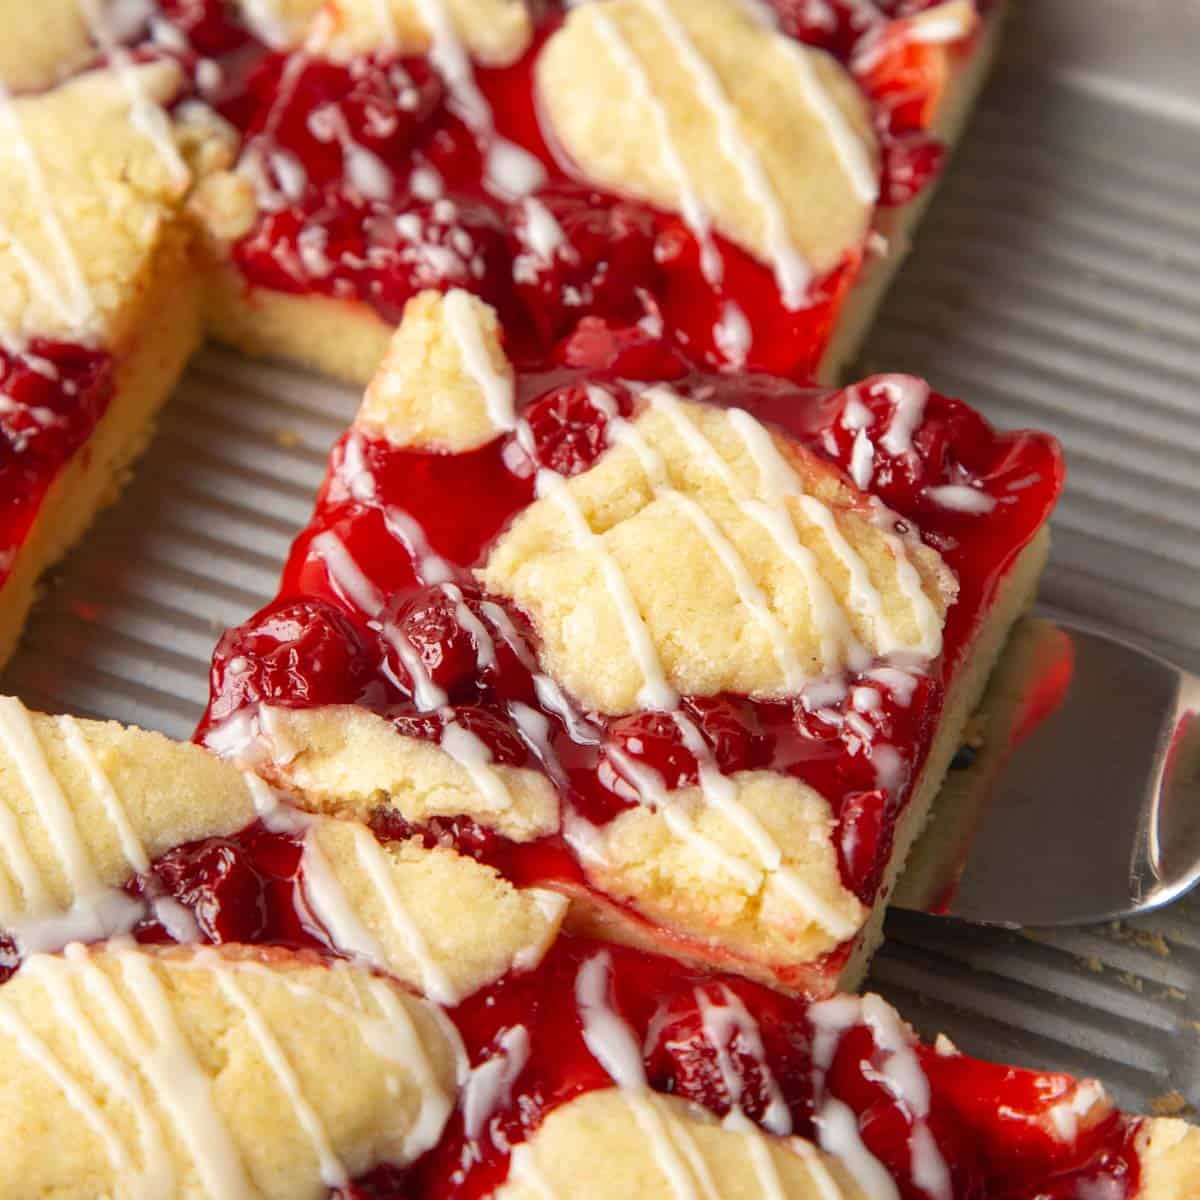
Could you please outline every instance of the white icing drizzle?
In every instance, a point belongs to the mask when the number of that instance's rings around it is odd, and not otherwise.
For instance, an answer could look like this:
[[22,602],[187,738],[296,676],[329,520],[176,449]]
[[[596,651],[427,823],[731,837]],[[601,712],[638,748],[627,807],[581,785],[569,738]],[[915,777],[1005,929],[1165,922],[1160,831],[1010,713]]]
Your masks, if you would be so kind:
[[654,92],[649,76],[617,26],[601,5],[589,6],[589,15],[604,40],[615,63],[628,79],[632,91],[651,114],[664,164],[674,180],[680,196],[681,215],[699,245],[702,272],[709,284],[717,285],[724,275],[724,265],[712,236],[710,218],[674,142],[666,109]]
[[489,418],[497,430],[508,432],[515,428],[517,423],[514,405],[514,391],[511,377],[496,370],[488,354],[472,296],[462,289],[453,289],[444,296],[443,309],[447,324],[467,372],[483,394]]
[[[791,1149],[800,1157],[804,1159],[812,1181],[816,1184],[819,1195],[817,1200],[845,1200],[845,1196],[817,1151],[806,1139],[794,1138],[790,1144]],[[877,1200],[873,1195],[869,1200]]]
[[126,810],[76,720],[69,716],[59,716],[56,721],[68,747],[82,765],[93,795],[99,799],[110,823],[117,833],[123,854],[131,870],[138,875],[148,872],[151,864],[144,846],[129,820]]
[[19,114],[4,83],[0,79],[0,133],[22,163],[33,195],[34,208],[65,277],[65,289],[37,260],[36,256],[5,230],[24,270],[36,289],[55,307],[71,326],[83,333],[87,332],[96,315],[96,307],[81,264],[75,252],[32,145],[24,131]]
[[925,495],[935,503],[945,508],[964,513],[980,515],[990,513],[996,506],[995,498],[976,488],[966,485],[943,485],[924,488]]
[[499,811],[509,811],[513,806],[513,797],[503,777],[493,765],[493,756],[489,747],[476,735],[464,726],[452,721],[444,727],[441,742],[442,749],[464,768],[482,795]]
[[164,108],[151,95],[145,85],[144,75],[135,66],[128,50],[119,42],[117,33],[98,0],[76,0],[95,41],[112,64],[129,99],[131,124],[149,140],[172,176],[177,186],[186,186],[191,174],[174,141],[169,118]]
[[24,954],[57,947],[77,938],[93,940],[131,929],[144,910],[142,905],[119,889],[106,886],[100,880],[70,806],[47,761],[27,711],[15,697],[0,697],[0,744],[15,765],[23,787],[57,857],[72,896],[70,908],[64,912],[52,900],[23,839],[14,814],[5,809],[0,824],[0,845],[25,895],[25,912],[10,923],[12,932]]
[[843,995],[810,1006],[809,1017],[814,1031],[813,1049],[815,1120],[821,1147],[843,1159],[849,1171],[870,1196],[894,1200],[900,1195],[889,1174],[863,1144],[856,1115],[843,1103],[825,1092],[825,1079],[843,1035],[858,1024],[868,1027],[883,1060],[874,1077],[885,1086],[911,1121],[910,1148],[913,1179],[934,1200],[952,1200],[950,1172],[926,1123],[930,1108],[930,1086],[914,1049],[914,1039],[893,1008],[875,994],[862,997]]
[[[453,1098],[440,1084],[420,1034],[409,1012],[388,983],[376,977],[361,977],[347,966],[337,966],[344,971],[349,988],[357,994],[357,987],[361,984],[373,1000],[380,1015],[366,1022],[354,1015],[365,1041],[373,1052],[414,1075],[420,1097],[420,1108],[404,1143],[404,1159],[410,1162],[436,1144],[453,1105]],[[467,1073],[466,1053],[457,1030],[440,1008],[432,1008],[431,1013],[456,1054],[458,1082],[464,1081]]]
[[[83,947],[67,947],[67,957],[109,1023],[125,1045],[127,1054],[136,1061],[179,1137],[188,1150],[204,1188],[213,1198],[251,1199],[256,1191],[249,1179],[233,1136],[217,1107],[210,1078],[202,1071],[176,1018],[166,992],[146,955],[131,945],[112,942],[107,954],[117,956],[121,979],[130,1000],[128,1008],[111,980],[88,956]],[[143,1025],[151,1031],[150,1040],[139,1032]]]
[[[423,992],[439,1004],[453,1005],[461,998],[410,914],[392,876],[392,866],[386,852],[372,833],[365,827],[356,824],[351,827],[357,862],[370,882],[382,904],[389,923],[400,938],[417,967]],[[305,853],[309,852],[310,840],[306,838]],[[331,911],[336,914],[339,907],[335,901]],[[330,869],[327,878],[336,881]],[[353,938],[355,932],[352,927],[348,931]]]
[[676,706],[678,695],[667,679],[647,628],[634,600],[628,584],[616,561],[606,550],[602,540],[591,528],[571,493],[564,478],[549,470],[543,469],[537,473],[537,494],[549,497],[563,512],[569,530],[578,547],[588,553],[600,571],[607,590],[619,617],[643,680],[637,699],[640,706],[647,709],[670,710]]
[[756,505],[749,509],[771,532],[778,546],[804,578],[813,619],[821,633],[823,662],[826,670],[840,670],[844,657],[852,668],[864,664],[868,654],[854,635],[850,622],[823,574],[815,556],[799,539],[787,500],[794,497],[805,516],[818,525],[850,576],[850,600],[858,609],[871,617],[882,640],[890,630],[882,610],[882,603],[863,562],[842,537],[827,507],[805,493],[799,475],[781,452],[770,432],[746,410],[734,409],[729,414],[730,424],[737,431],[759,472],[759,492],[765,496],[765,507]]
[[365,614],[374,615],[384,606],[384,597],[365,575],[341,538],[331,531],[324,531],[311,541],[311,551],[323,560],[334,585],[343,596]]
[[377,938],[368,930],[340,884],[332,867],[319,845],[318,834],[320,823],[317,819],[305,834],[300,866],[300,900],[304,906],[304,915],[322,930],[333,947],[378,966],[387,966],[387,957]]
[[234,972],[227,970],[215,952],[208,949],[197,952],[196,961],[212,967],[214,977],[227,1001],[240,1012],[269,1069],[281,1087],[298,1122],[310,1141],[319,1165],[322,1182],[330,1188],[340,1187],[349,1181],[347,1171],[333,1148],[323,1122],[306,1097],[295,1070],[278,1040],[261,1013],[237,981]]
[[557,253],[567,246],[565,235],[559,223],[550,210],[542,201],[530,196],[523,201],[523,210],[525,218],[524,232],[525,242],[533,253],[544,263],[550,263]]
[[149,1105],[137,1074],[127,1066],[99,1033],[89,1015],[80,1004],[72,984],[72,977],[86,970],[88,959],[73,946],[67,958],[36,955],[26,964],[25,973],[39,982],[51,1000],[58,1023],[70,1030],[98,1081],[131,1112],[136,1128],[142,1163],[140,1171],[126,1168],[132,1195],[150,1198],[170,1194],[176,1187],[174,1168],[166,1148],[157,1116]]
[[870,487],[874,473],[874,445],[866,430],[859,430],[856,435],[852,451],[850,466],[851,477],[858,488],[865,491]]
[[510,1099],[512,1087],[528,1061],[531,1047],[528,1030],[522,1024],[503,1029],[497,1040],[496,1049],[492,1056],[472,1070],[461,1097],[464,1131],[469,1139],[478,1139],[488,1121]]
[[739,174],[744,192],[761,214],[775,278],[786,307],[794,311],[803,305],[811,280],[811,270],[791,240],[785,210],[757,152],[740,129],[740,117],[716,71],[700,50],[671,8],[669,0],[649,0],[648,7],[654,14],[678,57],[695,81],[700,98],[716,121],[722,152]]
[[879,381],[879,385],[893,402],[894,410],[890,421],[880,440],[881,446],[890,454],[897,456],[912,451],[912,436],[922,422],[930,388],[926,382],[914,376],[891,375]]
[[701,988],[696,989],[696,1000],[701,1016],[703,1033],[716,1051],[718,1066],[731,1105],[735,1111],[742,1112],[742,1079],[733,1062],[731,1051],[735,1039],[740,1037],[742,1050],[756,1061],[769,1099],[762,1118],[763,1125],[774,1134],[784,1137],[792,1132],[792,1119],[783,1094],[770,1069],[758,1024],[737,995],[725,985],[720,986],[721,999],[718,1004]]
[[833,150],[858,198],[866,205],[873,205],[879,196],[879,175],[867,146],[817,77],[811,58],[812,52],[789,38],[779,38],[774,43],[780,52],[790,57],[795,66],[808,105],[821,121]]
[[489,134],[492,128],[492,116],[490,108],[476,84],[468,55],[455,30],[452,18],[443,0],[415,0],[422,21],[431,37],[431,45],[428,56],[448,86],[454,106],[464,121],[478,134]]
[[[699,1200],[693,1184],[693,1174],[673,1144],[664,1114],[651,1102],[640,1049],[630,1027],[611,1006],[608,995],[611,970],[611,954],[603,950],[582,963],[576,979],[575,996],[585,1043],[592,1054],[621,1090],[637,1122],[650,1143],[656,1160],[669,1182],[672,1191],[679,1200]],[[700,1180],[706,1194],[714,1195],[710,1180]]]
[[42,1071],[97,1136],[103,1145],[110,1162],[116,1171],[124,1175],[135,1176],[130,1155],[117,1130],[87,1091],[50,1049],[7,1004],[0,1002],[0,1033],[7,1037],[25,1057]]

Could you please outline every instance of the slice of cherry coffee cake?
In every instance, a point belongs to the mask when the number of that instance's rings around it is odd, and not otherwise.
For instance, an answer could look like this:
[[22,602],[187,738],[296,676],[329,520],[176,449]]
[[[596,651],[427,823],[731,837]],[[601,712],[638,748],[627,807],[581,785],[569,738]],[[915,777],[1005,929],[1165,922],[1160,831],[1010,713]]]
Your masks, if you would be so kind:
[[1030,600],[1046,553],[1045,522],[1062,482],[1060,451],[1045,435],[997,433],[966,406],[907,376],[879,376],[840,391],[807,389],[765,376],[700,374],[659,345],[633,346],[587,370],[552,362],[533,372],[509,363],[495,313],[474,296],[457,291],[414,298],[351,429],[336,445],[311,524],[295,542],[276,601],[220,641],[200,741],[319,807],[350,812],[380,832],[458,849],[523,886],[549,887],[571,898],[570,926],[819,996],[857,981],[878,938],[882,909],[1012,621]]

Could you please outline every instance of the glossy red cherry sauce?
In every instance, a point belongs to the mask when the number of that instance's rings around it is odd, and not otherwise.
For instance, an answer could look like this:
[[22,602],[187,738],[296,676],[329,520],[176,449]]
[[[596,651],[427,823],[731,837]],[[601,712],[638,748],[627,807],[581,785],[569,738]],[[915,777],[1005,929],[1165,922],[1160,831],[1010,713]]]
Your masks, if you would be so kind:
[[[464,121],[461,103],[427,59],[371,55],[342,65],[303,53],[269,55],[220,106],[246,137],[244,160],[256,176],[262,214],[233,248],[233,258],[249,284],[300,294],[315,293],[369,304],[387,322],[397,322],[406,300],[423,288],[467,287],[501,310],[514,356],[540,358],[553,351],[569,361],[580,361],[579,333],[597,325],[616,337],[641,325],[703,367],[742,366],[802,379],[815,375],[842,305],[863,264],[861,247],[812,287],[804,302],[792,311],[784,304],[769,266],[717,236],[721,273],[702,270],[699,243],[680,217],[586,186],[549,147],[536,110],[532,70],[541,46],[561,20],[561,4],[547,4],[535,44],[517,64],[505,69],[476,68],[474,78],[490,112],[484,127]],[[882,150],[882,204],[906,204],[940,171],[943,148],[924,132],[941,87],[946,52],[908,39],[905,20],[883,17],[855,26],[839,4],[835,36],[811,23],[784,19],[787,32],[825,47],[854,70],[864,40],[887,41],[860,80],[871,105]],[[530,155],[510,191],[486,167],[498,139]],[[970,38],[956,52],[969,54]]]
[[[508,975],[449,1010],[473,1069],[502,1052],[504,1034],[521,1026],[528,1037],[529,1056],[506,1090],[487,1105],[469,1137],[464,1127],[464,1095],[436,1147],[407,1169],[383,1165],[338,1193],[342,1200],[462,1200],[489,1195],[506,1178],[510,1148],[531,1136],[554,1109],[589,1091],[612,1086],[615,1081],[589,1048],[579,994],[581,969],[600,970],[599,1001],[624,1023],[640,1050],[647,1087],[694,1102],[723,1118],[736,1108],[771,1133],[820,1140],[832,1101],[846,1105],[854,1116],[865,1148],[895,1178],[903,1200],[929,1200],[913,1180],[915,1136],[932,1139],[920,1162],[942,1164],[953,1200],[1075,1200],[1087,1194],[1125,1200],[1137,1190],[1138,1164],[1134,1138],[1140,1122],[1100,1106],[1086,1122],[1071,1116],[1092,1092],[1067,1076],[998,1066],[921,1046],[882,1002],[843,996],[817,1006],[737,976],[685,967],[676,960],[562,933],[537,968]],[[149,873],[126,886],[132,896],[175,899],[191,913],[201,942],[253,944],[336,954],[326,934],[312,922],[302,895],[301,836],[255,823],[238,833],[177,846],[155,861]],[[148,917],[134,932],[142,943],[171,942],[166,928]],[[913,1057],[904,1071],[888,1071],[896,1035]],[[913,1068],[928,1080],[930,1100],[926,1110],[913,1092]],[[0,968],[5,979],[16,964],[11,945],[0,938]]]
[[[851,672],[831,695],[768,701],[735,695],[682,698],[678,713],[644,712],[612,718],[579,709],[566,716],[546,706],[536,684],[537,637],[517,607],[482,593],[472,574],[511,519],[533,500],[533,472],[513,434],[459,455],[402,450],[353,430],[337,444],[312,522],[294,544],[276,601],[220,641],[213,661],[211,704],[196,736],[221,752],[243,754],[256,706],[362,705],[387,717],[405,735],[439,741],[451,720],[478,735],[496,762],[547,771],[571,816],[601,826],[640,801],[625,758],[654,771],[668,790],[697,783],[698,763],[681,730],[681,717],[697,731],[722,773],[766,767],[799,777],[827,799],[837,820],[836,841],[844,883],[868,904],[876,897],[897,820],[932,742],[945,696],[970,640],[1008,567],[1045,521],[1063,481],[1059,450],[1051,438],[1034,433],[999,434],[960,401],[929,393],[907,449],[894,454],[884,448],[901,406],[927,390],[911,377],[879,377],[844,391],[820,392],[764,377],[681,375],[672,383],[679,395],[740,406],[791,434],[807,451],[844,472],[855,457],[855,439],[874,436],[870,491],[935,547],[958,579],[958,597],[948,613],[942,656],[920,669]],[[569,475],[585,469],[605,447],[605,420],[584,386],[604,388],[617,411],[632,412],[634,394],[612,376],[560,370],[518,379],[519,403],[541,464]],[[594,890],[562,836],[516,845],[465,820],[436,822],[419,831],[381,813],[378,829],[452,844],[523,884],[543,882],[614,904]],[[812,968],[776,963],[779,983],[802,990],[829,990],[849,944]],[[396,645],[406,643],[447,698],[445,707],[423,712]],[[960,487],[991,509],[985,513],[950,510],[932,498],[929,488]],[[450,582],[422,583],[411,534],[416,528]],[[688,952],[712,957],[714,947],[693,945]]]
[[823,1045],[821,1009],[736,977],[684,969],[673,959],[563,935],[534,972],[510,977],[470,998],[452,1012],[474,1066],[498,1054],[501,1034],[523,1025],[531,1048],[528,1062],[474,1136],[466,1137],[460,1108],[436,1148],[407,1172],[377,1171],[348,1191],[353,1197],[479,1197],[489,1195],[507,1176],[509,1147],[527,1139],[552,1110],[588,1091],[611,1086],[613,1080],[584,1040],[586,1017],[577,1000],[581,971],[598,968],[607,978],[605,1005],[625,1025],[642,1054],[647,1086],[694,1102],[723,1117],[736,1107],[764,1128],[819,1141],[832,1103],[846,1105],[856,1118],[864,1145],[896,1181],[902,1200],[927,1200],[929,1194],[914,1181],[913,1130],[922,1124],[936,1147],[930,1158],[944,1167],[953,1200],[1062,1200],[1088,1194],[1131,1197],[1137,1185],[1136,1119],[1099,1111],[1089,1128],[1059,1124],[1081,1086],[1068,1077],[1002,1067],[923,1047],[897,1022],[901,1038],[931,1086],[927,1115],[899,1072],[888,1073],[888,1048],[855,998],[841,997],[834,1004],[849,1004],[848,1016]]
[[85,444],[108,407],[113,387],[113,362],[108,353],[71,344],[35,339],[19,352],[0,348],[0,585],[8,577],[17,554],[29,534],[48,489],[68,463]]

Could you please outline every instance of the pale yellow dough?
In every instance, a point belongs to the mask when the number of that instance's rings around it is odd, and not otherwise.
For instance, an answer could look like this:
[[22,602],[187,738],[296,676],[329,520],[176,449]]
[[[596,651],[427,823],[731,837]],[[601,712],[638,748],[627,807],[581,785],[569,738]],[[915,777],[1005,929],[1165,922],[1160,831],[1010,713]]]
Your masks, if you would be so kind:
[[495,777],[495,787],[485,790],[465,767],[434,743],[400,735],[387,719],[357,706],[328,706],[309,709],[268,708],[259,713],[271,760],[259,769],[297,793],[305,807],[322,812],[368,819],[378,807],[386,806],[416,825],[435,817],[465,815],[515,841],[529,841],[558,829],[559,801],[549,778],[537,771],[500,765],[487,768]]
[[748,1123],[742,1128],[727,1128],[708,1110],[674,1097],[607,1089],[587,1093],[554,1110],[529,1140],[515,1151],[507,1182],[496,1191],[495,1200],[544,1200],[548,1196],[569,1197],[573,1200],[628,1200],[681,1194],[672,1176],[683,1176],[697,1195],[714,1195],[726,1200],[755,1200],[768,1195],[786,1196],[790,1200],[869,1200],[840,1162],[801,1138],[767,1135]]
[[[687,935],[760,966],[768,975],[773,966],[813,961],[856,935],[869,912],[841,881],[833,839],[835,824],[828,803],[809,787],[788,776],[764,771],[737,773],[729,777],[741,819],[729,816],[708,802],[697,787],[670,792],[669,804],[694,832],[690,837],[673,830],[663,811],[640,805],[629,809],[595,833],[596,861],[584,859],[589,880],[615,900],[629,902],[658,926]],[[779,870],[767,870],[744,827],[748,818],[765,831],[782,856]]]
[[[617,565],[667,681],[681,694],[709,695],[724,692],[766,696],[793,694],[780,653],[790,653],[809,678],[838,670],[847,662],[848,641],[829,646],[803,568],[776,535],[740,502],[747,499],[768,508],[767,484],[734,417],[720,408],[679,401],[674,409],[715,456],[699,452],[670,413],[651,403],[632,423],[642,449],[626,438],[605,452],[593,467],[564,484],[595,540],[581,540],[558,497],[547,495],[527,507],[497,541],[479,575],[486,588],[515,602],[531,617],[538,633],[543,668],[587,707],[611,714],[636,710],[646,677],[602,562],[601,552]],[[793,484],[830,514],[838,531],[866,567],[891,633],[851,596],[851,575],[834,543],[794,495],[786,498],[787,519],[858,639],[875,657],[920,644],[919,612],[903,588],[904,574],[914,567],[939,629],[956,584],[936,552],[910,537],[902,545],[871,519],[865,500],[833,471],[778,435],[767,434]],[[769,611],[769,621],[753,606],[728,562],[730,548]],[[648,472],[646,447],[665,475],[657,491]],[[727,548],[724,557],[695,509],[717,529]]]
[[96,52],[80,0],[5,0],[0,6],[0,84],[13,92],[40,90],[51,86],[69,73],[85,65]]
[[17,701],[3,696],[0,748],[0,811],[13,833],[4,845],[22,844],[44,897],[29,894],[23,889],[12,853],[0,853],[0,929],[68,910],[75,899],[62,854],[53,839],[59,824],[57,813],[64,809],[99,886],[119,887],[134,873],[118,822],[123,816],[138,848],[151,860],[176,845],[200,838],[234,833],[256,819],[253,798],[242,773],[196,746],[171,741],[160,734],[103,722],[25,713]]
[[[558,933],[567,901],[557,894],[538,889],[517,890],[495,870],[446,848],[426,849],[418,840],[380,844],[369,829],[351,820],[319,819],[306,834],[304,866],[306,875],[316,850],[371,944],[364,956],[402,981],[446,1004],[461,1000],[515,968],[528,970],[537,965]],[[362,952],[359,946],[343,945],[342,950]]]
[[[287,952],[241,948],[155,951],[125,945],[32,958],[0,993],[0,1022],[6,1049],[0,1060],[0,1195],[38,1200],[87,1200],[148,1194],[133,1190],[138,1174],[159,1181],[152,1194],[197,1200],[216,1194],[297,1200],[322,1200],[330,1193],[322,1171],[334,1165],[349,1179],[384,1161],[404,1165],[436,1140],[453,1105],[456,1052],[439,1013],[398,986],[345,963],[323,963]],[[321,1148],[306,1127],[305,1116],[324,1142]]]
[[[542,111],[562,148],[587,180],[688,216],[689,192],[720,233],[770,264],[781,238],[787,239],[814,273],[829,271],[866,236],[873,209],[877,151],[866,101],[850,75],[831,57],[769,29],[736,0],[612,0],[608,3],[578,5],[538,58],[536,76]],[[709,66],[715,82],[709,89],[670,33],[664,10],[683,27],[685,37]],[[646,79],[647,89],[639,87],[624,53],[614,45],[613,30]],[[716,93],[733,109],[732,126],[717,116]],[[743,166],[747,153],[757,162],[757,172]],[[858,171],[845,162],[846,152],[856,156]]]
[[1200,1128],[1177,1119],[1158,1118],[1145,1120],[1137,1142],[1141,1161],[1141,1180],[1136,1200],[1193,1200],[1200,1195]]
[[486,360],[486,372],[511,394],[514,372],[502,349],[500,322],[495,310],[473,295],[457,289],[446,296],[429,290],[410,299],[382,363],[368,386],[355,423],[368,434],[383,437],[397,445],[462,452],[486,443],[500,432],[488,408],[487,398],[478,378],[471,370],[458,331],[463,326]]
[[[176,139],[196,141],[196,129],[183,134],[164,118],[160,140],[147,136],[133,117],[129,90],[116,71],[87,72],[46,93],[15,99],[9,112],[19,131],[0,136],[0,336],[16,339],[35,336],[120,346],[132,336],[142,315],[141,299],[152,287],[151,273],[157,251],[170,233],[195,175],[180,154]],[[176,67],[162,63],[135,69],[131,78],[150,103],[170,101],[181,83]],[[30,170],[28,155],[36,157],[37,167]]]

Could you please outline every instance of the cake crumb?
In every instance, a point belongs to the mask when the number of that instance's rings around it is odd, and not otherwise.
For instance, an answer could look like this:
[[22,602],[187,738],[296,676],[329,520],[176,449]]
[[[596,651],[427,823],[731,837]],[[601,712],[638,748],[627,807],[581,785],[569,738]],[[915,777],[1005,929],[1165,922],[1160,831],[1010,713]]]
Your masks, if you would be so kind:
[[1119,972],[1118,979],[1132,990],[1140,994],[1144,993],[1144,980],[1140,977],[1130,972]]
[[281,448],[288,449],[294,448],[300,444],[301,439],[298,433],[293,430],[285,428],[279,428],[274,431],[273,436],[275,441]]
[[1134,941],[1139,947],[1148,951],[1161,958],[1169,958],[1171,954],[1170,946],[1162,935],[1151,931],[1135,930],[1132,935]]
[[1157,1116],[1166,1116],[1181,1117],[1194,1115],[1195,1109],[1177,1088],[1152,1099],[1149,1105],[1151,1113]]
[[1096,974],[1101,974],[1104,969],[1104,965],[1101,959],[1094,955],[1089,955],[1078,958],[1080,962],[1085,969],[1091,973]]

